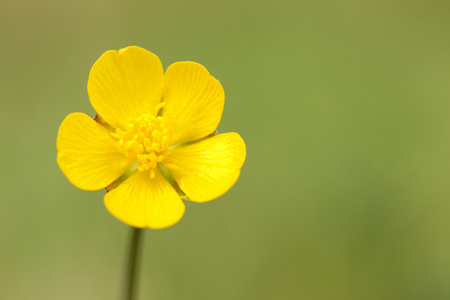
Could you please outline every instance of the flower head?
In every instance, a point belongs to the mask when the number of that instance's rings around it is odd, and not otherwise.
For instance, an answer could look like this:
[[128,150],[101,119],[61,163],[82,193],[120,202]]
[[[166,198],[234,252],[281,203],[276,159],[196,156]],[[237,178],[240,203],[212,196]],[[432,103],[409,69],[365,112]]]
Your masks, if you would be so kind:
[[205,202],[221,196],[234,184],[238,177],[246,155],[245,143],[237,133],[213,134],[221,119],[224,103],[224,92],[222,86],[202,65],[192,62],[178,62],[169,66],[165,73],[158,57],[145,49],[133,46],[116,51],[106,51],[95,63],[91,70],[88,81],[88,92],[91,103],[98,115],[93,119],[82,113],[73,113],[67,116],[60,126],[57,140],[58,164],[71,183],[84,190],[97,190],[107,187],[108,191],[104,198],[107,209],[120,220],[135,227],[165,228],[178,222],[184,214],[185,208],[181,198],[187,198],[195,202]]

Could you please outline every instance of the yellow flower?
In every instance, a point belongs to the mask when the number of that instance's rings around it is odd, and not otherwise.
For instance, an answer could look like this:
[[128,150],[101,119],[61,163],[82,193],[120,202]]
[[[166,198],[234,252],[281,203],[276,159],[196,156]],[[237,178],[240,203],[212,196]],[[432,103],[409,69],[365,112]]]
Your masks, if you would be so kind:
[[195,202],[209,201],[224,194],[237,180],[246,155],[245,143],[237,133],[213,134],[222,116],[224,101],[224,92],[222,86],[202,65],[192,62],[180,62],[172,64],[164,73],[160,60],[156,55],[142,48],[133,46],[116,51],[106,51],[95,63],[91,70],[88,81],[88,92],[91,104],[98,114],[94,120],[83,113],[73,113],[67,116],[60,126],[57,139],[58,163],[62,171],[72,184],[83,190],[97,190],[107,187],[108,191],[104,198],[107,209],[120,220],[134,227],[164,228],[179,222],[186,208],[180,197],[190,199]]

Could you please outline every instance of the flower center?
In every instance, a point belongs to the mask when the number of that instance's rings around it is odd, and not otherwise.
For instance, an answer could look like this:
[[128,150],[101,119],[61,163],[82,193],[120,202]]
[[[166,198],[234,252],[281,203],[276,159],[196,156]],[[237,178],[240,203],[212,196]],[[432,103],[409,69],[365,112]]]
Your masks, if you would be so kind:
[[169,120],[161,116],[156,116],[145,114],[135,118],[129,118],[126,130],[116,129],[112,136],[118,139],[116,145],[119,151],[124,154],[127,158],[123,163],[128,165],[137,160],[138,162],[137,171],[145,171],[150,170],[152,179],[155,175],[155,169],[160,162],[164,167],[171,169],[176,168],[168,157],[170,152],[168,148],[179,138],[179,134],[174,134],[174,124]]

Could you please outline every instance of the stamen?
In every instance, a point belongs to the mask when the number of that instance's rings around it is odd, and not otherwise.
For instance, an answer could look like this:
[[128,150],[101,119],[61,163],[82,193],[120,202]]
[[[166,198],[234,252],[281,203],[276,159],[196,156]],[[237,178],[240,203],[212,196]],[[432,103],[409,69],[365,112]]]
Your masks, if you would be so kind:
[[[116,141],[115,146],[119,152],[125,154],[127,158],[121,164],[122,167],[129,165],[134,161],[138,161],[137,168],[138,171],[150,171],[150,177],[155,178],[155,170],[158,163],[162,163],[166,168],[173,169],[177,167],[168,158],[170,153],[168,149],[179,138],[179,134],[175,134],[175,126],[172,122],[161,116],[156,117],[151,115],[143,115],[137,118],[130,118],[125,130],[118,128],[110,134]],[[166,103],[162,102],[155,107],[157,111],[163,107]]]

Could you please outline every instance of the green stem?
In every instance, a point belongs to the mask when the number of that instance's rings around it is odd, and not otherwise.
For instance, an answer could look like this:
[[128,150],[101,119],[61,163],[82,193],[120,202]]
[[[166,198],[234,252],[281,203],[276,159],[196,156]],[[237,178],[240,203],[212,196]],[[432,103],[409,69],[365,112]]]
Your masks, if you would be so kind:
[[140,238],[142,230],[143,229],[131,227],[131,241],[129,251],[128,261],[127,265],[125,281],[125,285],[124,300],[131,300],[135,299],[136,292],[136,280],[138,268],[137,263],[139,255],[139,250]]

